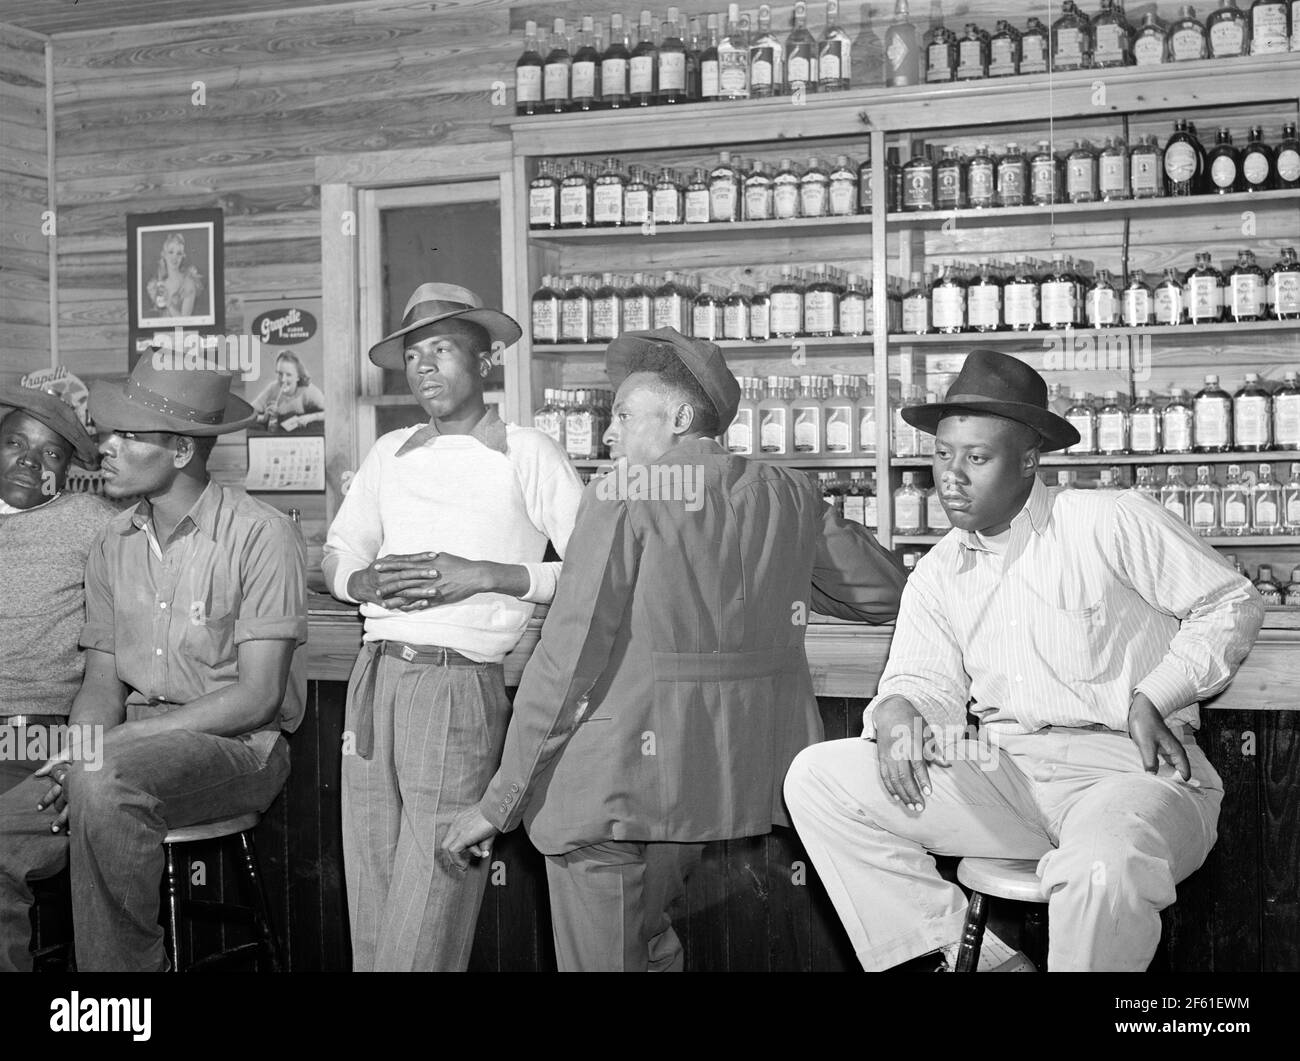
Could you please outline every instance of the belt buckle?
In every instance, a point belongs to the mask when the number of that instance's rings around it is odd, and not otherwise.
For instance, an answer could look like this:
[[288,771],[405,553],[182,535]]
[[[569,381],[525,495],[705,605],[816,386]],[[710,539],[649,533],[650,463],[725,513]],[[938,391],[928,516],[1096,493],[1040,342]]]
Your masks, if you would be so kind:
[[416,659],[417,653],[408,645],[403,644],[401,648],[399,654],[403,660],[409,663]]

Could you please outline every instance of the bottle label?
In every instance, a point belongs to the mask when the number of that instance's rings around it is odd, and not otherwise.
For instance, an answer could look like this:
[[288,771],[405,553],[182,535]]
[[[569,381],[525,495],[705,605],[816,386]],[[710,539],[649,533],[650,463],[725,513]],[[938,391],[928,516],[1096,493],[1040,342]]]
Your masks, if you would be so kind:
[[772,190],[770,185],[759,185],[747,187],[745,194],[745,214],[747,220],[763,220],[770,219],[772,215]]
[[804,302],[805,331],[811,335],[832,335],[835,331],[837,314],[836,297],[833,292],[819,292],[807,292]]
[[760,411],[760,450],[765,453],[782,454],[786,453],[786,418],[787,410],[783,408],[771,408]]
[[954,165],[940,164],[936,171],[937,184],[936,199],[936,204],[939,209],[956,208],[960,201],[961,186],[959,168]]
[[825,428],[826,438],[826,449],[827,453],[846,454],[851,453],[851,408],[847,406],[827,407]]
[[701,93],[703,99],[715,99],[720,95],[719,65],[717,60],[701,61]]
[[1135,65],[1158,65],[1164,62],[1164,55],[1165,45],[1163,36],[1157,33],[1142,34],[1135,39],[1133,48]]
[[587,99],[593,99],[595,95],[595,61],[574,62],[572,69],[572,97],[576,100]]
[[770,296],[770,306],[771,326],[774,333],[780,336],[794,336],[801,332],[802,301],[797,292],[774,292]]
[[936,492],[931,492],[927,498],[927,526],[930,531],[945,530],[951,529],[951,522],[942,504],[940,495]]
[[540,412],[534,416],[534,426],[563,447],[565,443],[563,420],[559,412]]
[[749,65],[747,51],[729,46],[720,45],[718,51],[719,81],[720,95],[725,98],[747,98],[749,94]]
[[870,529],[877,529],[879,520],[878,513],[878,498],[873,494],[863,498],[863,525]]
[[1123,195],[1127,189],[1127,183],[1126,179],[1128,171],[1126,160],[1122,154],[1104,155],[1100,158],[1099,172],[1099,185],[1102,195]]
[[1134,195],[1155,195],[1159,190],[1159,170],[1157,162],[1157,157],[1154,153],[1136,152],[1130,156],[1130,177]]
[[1192,448],[1192,418],[1190,410],[1182,407],[1171,411],[1166,411],[1163,418],[1164,452],[1189,452]]
[[1263,316],[1265,303],[1265,294],[1263,278],[1255,274],[1247,273],[1239,273],[1231,277],[1230,313],[1235,318]]
[[1229,437],[1230,407],[1228,400],[1220,398],[1198,398],[1194,404],[1194,435],[1195,445],[1201,447],[1226,447],[1232,443]]
[[[1197,498],[1193,503],[1193,511],[1192,520],[1193,526],[1199,529],[1212,529],[1215,525],[1215,507],[1212,500]],[[1228,521],[1225,510],[1225,526]]]
[[1126,289],[1124,293],[1124,324],[1131,327],[1146,325],[1152,323],[1153,317],[1153,309],[1151,295],[1144,289]]
[[1287,26],[1288,16],[1285,2],[1265,4],[1256,3],[1251,10],[1252,35],[1251,48],[1251,55],[1288,51]]
[[823,52],[819,58],[819,83],[827,83],[837,81],[842,78],[847,79],[849,42],[845,41],[840,44],[844,52],[844,58],[843,63],[840,56],[831,51]]
[[843,335],[860,335],[865,334],[866,300],[860,296],[844,297],[840,302],[839,315],[839,332]]
[[626,58],[619,57],[603,60],[601,64],[601,81],[603,98],[610,99],[617,97],[624,97],[628,95],[628,62]]
[[[1293,182],[1300,180],[1300,151],[1290,148],[1279,151],[1276,157],[1276,166],[1279,177],[1284,181]],[[1300,34],[1300,27],[1297,27],[1297,34]]]
[[560,190],[560,220],[562,224],[586,224],[589,220],[589,198],[590,190],[585,183],[581,185],[569,186],[562,186]]
[[1292,496],[1287,506],[1287,522],[1288,526],[1300,526],[1300,493]]
[[654,77],[654,68],[653,57],[648,56],[633,56],[630,60],[630,92],[635,95],[645,95],[653,93]]
[[665,223],[679,223],[682,219],[680,214],[682,198],[679,192],[674,188],[656,189],[653,194],[653,209],[655,221]]
[[1008,284],[1004,290],[1004,305],[1005,321],[1008,326],[1030,326],[1038,324],[1038,285],[1031,284]]
[[968,181],[969,197],[972,205],[991,202],[993,198],[995,180],[994,167],[989,160],[971,161],[968,170]]
[[593,193],[593,218],[596,224],[620,224],[623,219],[623,209],[624,189],[622,183],[596,184]]
[[1094,193],[1096,174],[1095,158],[1090,157],[1070,158],[1067,168],[1067,195],[1072,199],[1078,196],[1090,196]]
[[555,63],[544,66],[544,96],[546,100],[568,100],[569,93],[570,66],[566,63]]
[[963,79],[978,78],[986,76],[983,60],[983,42],[979,40],[973,40],[963,39],[959,44],[959,57],[958,76]]
[[620,306],[620,299],[616,295],[595,299],[592,304],[592,326],[591,331],[593,339],[612,340],[619,334]]
[[958,286],[936,286],[932,293],[933,326],[939,331],[958,331],[966,325],[966,291]]
[[1252,185],[1261,185],[1268,179],[1269,163],[1267,158],[1261,151],[1246,153],[1242,163],[1242,172],[1247,182]]
[[1230,500],[1225,498],[1223,516],[1223,527],[1241,528],[1247,526],[1247,510],[1244,498],[1237,497]]
[[1293,449],[1300,448],[1300,394],[1279,394],[1274,397],[1274,443],[1280,448]]
[[1157,324],[1174,325],[1179,324],[1183,318],[1183,295],[1181,289],[1173,286],[1161,286],[1155,291],[1154,303],[1155,319]]
[[554,225],[556,221],[556,197],[554,187],[534,188],[529,190],[529,224],[533,226],[546,225]]
[[591,414],[586,412],[572,412],[566,416],[566,450],[569,456],[579,458],[594,457],[593,446],[593,419]]
[[1289,272],[1272,272],[1268,282],[1269,295],[1268,300],[1273,305],[1275,315],[1300,315],[1300,270]]
[[1098,447],[1102,453],[1121,453],[1127,450],[1126,442],[1125,419],[1124,414],[1105,413],[1098,416]]
[[1032,177],[1033,197],[1040,202],[1051,202],[1055,197],[1056,191],[1057,171],[1055,159],[1047,158],[1033,161],[1032,166]]
[[815,453],[820,451],[821,429],[821,413],[819,408],[802,407],[795,410],[794,431],[794,448],[796,452]]
[[542,97],[542,69],[536,66],[521,66],[516,68],[516,102],[540,102]]
[[771,337],[771,317],[769,301],[756,301],[750,305],[749,316],[749,323],[750,337],[755,340],[765,340]]
[[710,191],[706,188],[688,190],[685,195],[685,223],[708,223],[710,219]]
[[682,330],[685,320],[684,303],[680,295],[657,295],[654,299],[654,328],[669,327]]
[[918,168],[906,175],[906,182],[904,200],[904,206],[914,208],[932,208],[934,204],[933,191],[933,171],[929,166]]
[[974,284],[968,290],[967,308],[969,325],[973,328],[982,328],[995,329],[1001,325],[1001,306],[1000,289],[994,282],[985,284]]
[[799,184],[793,181],[782,181],[774,185],[773,195],[774,211],[775,217],[779,219],[790,219],[798,216],[798,206],[800,197]]
[[1236,436],[1236,445],[1241,448],[1266,446],[1269,441],[1270,413],[1268,396],[1245,395],[1234,400],[1234,424]]
[[624,299],[622,308],[623,326],[623,331],[642,331],[651,329],[653,322],[653,305],[651,300],[647,295],[638,297],[628,297]]
[[716,307],[710,304],[694,305],[692,313],[692,329],[694,337],[712,341],[718,338],[716,331],[717,321]]
[[1157,412],[1153,411],[1134,412],[1130,426],[1130,449],[1137,453],[1155,453],[1158,447]]
[[741,303],[741,304],[725,306],[723,312],[723,339],[745,339],[749,338],[748,326],[749,322],[749,307]]
[[648,189],[642,188],[633,190],[626,190],[624,196],[625,222],[630,225],[638,225],[650,219],[650,194]]
[[1023,201],[1025,190],[1025,167],[1019,159],[1002,161],[999,165],[997,181],[999,197],[1004,205],[1020,205]]
[[923,334],[929,330],[930,320],[930,302],[928,298],[922,297],[906,298],[903,303],[903,332],[911,334]]
[[1087,302],[1088,323],[1090,327],[1110,327],[1119,323],[1119,301],[1115,292],[1108,288],[1098,288],[1088,291]]
[[827,184],[821,181],[811,181],[805,180],[800,183],[800,203],[803,217],[818,217],[825,216],[827,212]]
[[570,299],[566,298],[562,303],[561,314],[561,338],[566,341],[586,342],[590,337],[590,325],[591,303],[584,297]]
[[807,57],[799,56],[790,56],[786,73],[787,83],[791,86],[799,84],[806,84],[817,79],[816,66],[816,59],[810,61]]
[[1191,180],[1196,172],[1197,156],[1195,151],[1190,144],[1184,141],[1180,141],[1170,145],[1165,154],[1165,169],[1168,179],[1173,182],[1185,182]]
[[877,448],[875,407],[869,407],[862,410],[859,422],[859,448],[862,453],[875,453]]
[[761,58],[756,55],[753,59],[750,66],[750,84],[752,89],[757,90],[761,88],[771,89],[772,85],[772,62],[766,58]]
[[1056,42],[1056,49],[1054,55],[1054,65],[1061,67],[1082,65],[1084,56],[1084,45],[1082,33],[1077,27],[1062,27],[1057,31]]
[[1209,39],[1212,57],[1217,58],[1239,56],[1245,53],[1245,43],[1244,22],[1230,19],[1220,21],[1209,30]]
[[661,94],[674,90],[681,92],[685,90],[686,57],[684,52],[668,51],[661,51],[659,55],[659,90]]
[[1194,60],[1202,58],[1204,51],[1205,39],[1201,28],[1183,28],[1175,31],[1170,38],[1170,49],[1173,59],[1177,61]]
[[856,182],[847,178],[832,180],[829,187],[829,212],[835,216],[848,216],[854,213],[857,194]]
[[988,71],[989,76],[1010,76],[1016,73],[1014,41],[1009,37],[993,38],[990,44],[990,59]]
[[902,533],[919,533],[923,528],[921,517],[920,498],[914,494],[896,494],[896,530]]
[[1083,414],[1074,416],[1067,415],[1066,419],[1077,431],[1080,437],[1080,441],[1066,450],[1070,453],[1092,453],[1096,451],[1095,427],[1095,420],[1091,415]]
[[951,63],[952,51],[947,43],[930,45],[928,51],[926,81],[953,81],[954,72]]
[[1123,63],[1127,36],[1116,23],[1104,23],[1095,27],[1094,62],[1099,65],[1103,63]]
[[541,301],[533,302],[531,308],[531,327],[533,340],[537,341],[558,342],[557,319],[556,306],[554,300],[546,299]]
[[861,495],[847,495],[844,499],[843,517],[846,521],[858,523],[860,525],[866,525],[865,498]]
[[753,409],[744,408],[737,411],[736,415],[728,429],[726,437],[727,447],[730,452],[743,455],[753,455]]
[[728,178],[716,178],[711,182],[708,192],[708,220],[717,221],[732,221],[736,220],[737,193],[735,184]]
[[1212,276],[1192,276],[1189,281],[1189,313],[1193,323],[1219,320],[1222,313],[1222,291],[1216,278]]
[[1020,74],[1045,72],[1047,67],[1046,58],[1046,40],[1042,35],[1035,34],[1023,36],[1021,44],[1022,52],[1020,68]]
[[1074,323],[1076,319],[1077,307],[1075,285],[1071,280],[1050,280],[1042,283],[1040,291],[1042,322],[1048,325],[1064,325]]

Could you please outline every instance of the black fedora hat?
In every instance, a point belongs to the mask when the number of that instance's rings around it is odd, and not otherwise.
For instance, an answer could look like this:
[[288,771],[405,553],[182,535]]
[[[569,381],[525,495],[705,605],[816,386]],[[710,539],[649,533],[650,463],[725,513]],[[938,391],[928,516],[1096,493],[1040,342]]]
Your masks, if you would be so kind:
[[902,408],[900,413],[905,422],[929,434],[936,434],[940,420],[947,415],[973,415],[996,416],[1029,426],[1040,434],[1043,452],[1067,448],[1081,441],[1079,433],[1069,422],[1049,409],[1046,382],[1038,372],[1018,359],[994,350],[976,350],[969,353],[943,401]]

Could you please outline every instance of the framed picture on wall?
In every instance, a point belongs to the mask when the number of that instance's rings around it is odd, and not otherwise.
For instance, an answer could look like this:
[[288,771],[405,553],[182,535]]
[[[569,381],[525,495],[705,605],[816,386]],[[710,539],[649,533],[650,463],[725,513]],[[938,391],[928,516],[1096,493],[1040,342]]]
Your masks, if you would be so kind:
[[206,331],[222,329],[224,310],[223,255],[223,215],[219,209],[127,215],[128,247],[128,277],[131,330],[135,333],[157,329],[192,328]]

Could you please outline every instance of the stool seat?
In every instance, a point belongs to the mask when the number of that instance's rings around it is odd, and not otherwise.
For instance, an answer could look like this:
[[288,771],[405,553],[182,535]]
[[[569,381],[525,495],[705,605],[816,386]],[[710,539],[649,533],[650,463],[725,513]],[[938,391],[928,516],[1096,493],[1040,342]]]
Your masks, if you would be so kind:
[[260,820],[260,815],[255,811],[240,816],[173,829],[164,837],[163,844],[188,843],[216,839],[241,833],[255,828]]
[[975,892],[1004,899],[1030,903],[1046,903],[1049,899],[1043,892],[1041,882],[1036,873],[1037,860],[1026,860],[967,857],[962,859],[957,868],[957,876],[960,883]]

